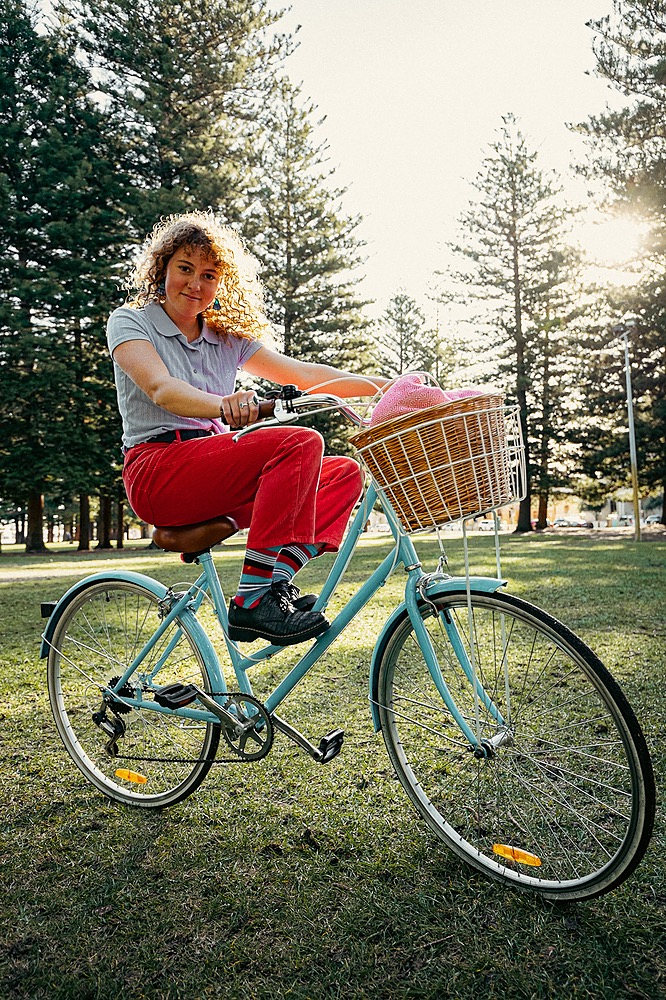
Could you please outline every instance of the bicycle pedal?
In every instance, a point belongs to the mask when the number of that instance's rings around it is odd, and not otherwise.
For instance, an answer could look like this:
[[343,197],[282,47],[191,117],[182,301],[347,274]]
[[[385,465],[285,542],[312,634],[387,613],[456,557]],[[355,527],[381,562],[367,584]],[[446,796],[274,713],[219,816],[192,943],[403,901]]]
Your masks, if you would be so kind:
[[195,685],[177,682],[155,689],[154,693],[154,700],[160,705],[167,708],[175,709],[183,707],[191,703],[197,698],[198,690]]
[[337,729],[321,738],[318,749],[322,756],[319,762],[322,764],[328,763],[336,757],[340,753],[344,739],[344,731],[341,729]]

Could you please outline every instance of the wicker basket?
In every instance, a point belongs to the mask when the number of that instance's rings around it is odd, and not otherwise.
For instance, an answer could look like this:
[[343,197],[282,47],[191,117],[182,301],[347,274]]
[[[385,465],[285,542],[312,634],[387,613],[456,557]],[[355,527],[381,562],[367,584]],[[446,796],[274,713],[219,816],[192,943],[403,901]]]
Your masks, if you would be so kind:
[[405,530],[412,531],[435,526],[488,512],[521,498],[525,479],[524,451],[517,407],[505,407],[503,394],[485,393],[415,411],[377,425],[354,435],[351,441],[377,485],[388,498]]

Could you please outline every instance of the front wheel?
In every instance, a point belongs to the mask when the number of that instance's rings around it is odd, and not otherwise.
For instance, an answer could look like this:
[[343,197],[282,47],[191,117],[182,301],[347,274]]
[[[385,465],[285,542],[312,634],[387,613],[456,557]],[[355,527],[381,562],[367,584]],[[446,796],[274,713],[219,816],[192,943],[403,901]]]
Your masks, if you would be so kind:
[[[195,683],[208,693],[212,692],[208,672],[189,621],[174,621],[143,659],[115,700],[108,692],[119,681],[163,620],[159,600],[150,590],[132,581],[113,580],[97,581],[82,589],[65,609],[54,630],[48,657],[47,676],[49,695],[56,725],[66,748],[83,774],[111,799],[143,807],[164,807],[182,800],[197,788],[212,765],[219,742],[220,726],[166,712],[130,707],[123,699],[142,697],[149,705],[155,705],[154,688],[176,683]],[[115,742],[111,739],[114,730],[119,734]]]
[[[430,674],[408,615],[399,619],[385,642],[379,666],[378,695],[380,721],[389,756],[408,795],[435,834],[470,865],[519,888],[531,889],[553,900],[581,900],[601,895],[621,883],[639,863],[649,843],[655,808],[654,778],[646,743],[635,716],[616,682],[587,646],[560,623],[532,605],[504,594],[471,593],[471,615],[465,592],[445,594],[422,606],[422,615],[441,668],[441,674],[459,711],[485,749],[477,756],[462,735]],[[474,661],[481,686],[477,696],[459,661]],[[451,639],[460,641],[465,652],[454,656]]]

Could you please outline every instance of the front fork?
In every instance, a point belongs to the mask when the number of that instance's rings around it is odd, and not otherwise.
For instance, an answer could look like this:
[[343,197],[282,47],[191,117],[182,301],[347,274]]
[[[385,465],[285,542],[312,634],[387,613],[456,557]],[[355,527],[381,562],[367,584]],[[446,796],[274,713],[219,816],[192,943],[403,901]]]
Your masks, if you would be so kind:
[[[428,595],[428,586],[424,581],[420,566],[412,565],[408,570],[410,577],[406,589],[405,604],[428,670],[437,689],[451,715],[470,745],[471,750],[477,758],[492,757],[498,747],[512,740],[510,728],[498,707],[483,686],[478,676],[470,589],[467,587],[468,607],[470,624],[468,650],[454,619],[447,609],[439,611],[434,601]],[[423,617],[419,597],[431,605],[451,652],[467,679],[474,693],[475,716],[473,729],[459,710],[441,671],[438,655]],[[480,710],[481,704],[494,720],[497,728],[495,734],[489,738],[484,738],[481,731]],[[502,582],[484,580],[485,589],[492,589],[487,585],[493,583],[496,589]],[[451,588],[442,577],[442,585],[438,592]]]

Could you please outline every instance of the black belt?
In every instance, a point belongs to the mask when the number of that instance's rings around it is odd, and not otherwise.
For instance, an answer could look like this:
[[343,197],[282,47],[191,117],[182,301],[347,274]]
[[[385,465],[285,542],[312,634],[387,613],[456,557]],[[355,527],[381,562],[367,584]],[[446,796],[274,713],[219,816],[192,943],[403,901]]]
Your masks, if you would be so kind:
[[[178,441],[210,436],[215,432],[211,430],[198,429],[194,430],[170,431],[154,436],[139,444],[150,443],[171,443]],[[130,449],[124,446],[120,449],[124,457]]]
[[190,430],[170,431],[151,437],[142,443],[172,443],[176,441],[181,441],[210,436],[214,433],[212,430],[196,429]]

